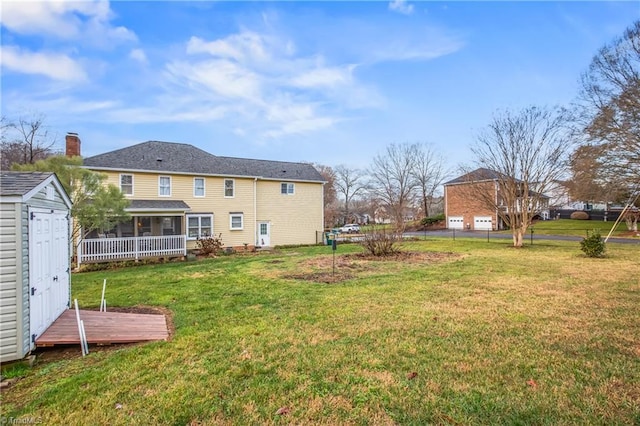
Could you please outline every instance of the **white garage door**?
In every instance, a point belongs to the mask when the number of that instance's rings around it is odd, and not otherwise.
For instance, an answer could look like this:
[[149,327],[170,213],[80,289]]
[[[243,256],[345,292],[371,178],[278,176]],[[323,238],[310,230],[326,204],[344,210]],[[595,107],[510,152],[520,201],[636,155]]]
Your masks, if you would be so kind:
[[462,229],[464,228],[463,221],[463,217],[461,216],[452,216],[448,217],[448,229]]
[[492,217],[490,216],[475,216],[474,219],[474,229],[477,230],[491,230],[493,229],[492,224]]
[[33,208],[29,210],[30,219],[29,232],[29,242],[30,326],[31,335],[36,337],[41,335],[58,317],[68,307],[69,299],[69,276],[68,272],[69,264],[69,251],[68,219],[66,213]]

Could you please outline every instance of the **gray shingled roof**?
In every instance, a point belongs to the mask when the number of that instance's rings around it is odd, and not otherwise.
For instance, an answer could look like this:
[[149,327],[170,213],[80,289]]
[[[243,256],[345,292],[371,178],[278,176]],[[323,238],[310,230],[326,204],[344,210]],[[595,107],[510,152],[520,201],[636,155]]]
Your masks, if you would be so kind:
[[444,183],[444,185],[480,181],[495,180],[499,179],[500,175],[498,172],[489,169],[483,168],[479,168],[473,171],[472,171],[454,179]]
[[90,168],[101,168],[125,170],[137,170],[230,176],[260,177],[270,179],[284,180],[325,181],[319,173],[312,165],[303,163],[273,161],[214,156],[200,149],[188,144],[156,141],[149,141],[84,159],[83,164]]
[[181,200],[131,200],[130,204],[126,210],[155,210],[159,209],[166,210],[190,210],[190,206]]
[[25,195],[30,191],[54,174],[51,172],[32,172],[2,171],[0,175],[0,195],[7,196]]

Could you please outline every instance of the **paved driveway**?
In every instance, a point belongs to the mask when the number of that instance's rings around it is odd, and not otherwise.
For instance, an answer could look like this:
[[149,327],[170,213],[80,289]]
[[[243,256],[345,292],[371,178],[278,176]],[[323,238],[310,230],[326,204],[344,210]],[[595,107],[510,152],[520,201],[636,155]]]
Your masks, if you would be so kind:
[[[455,230],[455,238],[482,238],[491,240],[496,239],[512,239],[512,235],[507,233],[492,231],[475,231]],[[454,230],[434,230],[423,232],[406,232],[404,236],[425,237],[447,237],[454,238]],[[539,235],[533,232],[533,240],[549,240],[572,241],[582,241],[584,237],[576,236],[552,235]],[[612,243],[633,244],[640,245],[640,239],[636,238],[609,238],[608,242]],[[531,241],[531,234],[528,232],[524,240]]]

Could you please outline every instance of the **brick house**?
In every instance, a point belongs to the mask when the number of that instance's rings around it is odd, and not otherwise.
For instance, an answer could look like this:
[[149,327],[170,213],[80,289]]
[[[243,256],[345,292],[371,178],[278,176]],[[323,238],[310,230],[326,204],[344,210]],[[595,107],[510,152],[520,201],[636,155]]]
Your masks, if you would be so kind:
[[[444,183],[444,190],[446,223],[448,229],[487,230],[493,230],[502,229],[500,220],[496,209],[491,209],[485,201],[487,196],[494,196],[497,200],[498,192],[498,181],[496,172],[486,169],[478,169]],[[484,196],[479,196],[481,192]]]
[[[500,180],[504,182],[505,178],[495,171],[483,168],[479,168],[445,183],[444,188],[446,224],[448,229],[485,230],[502,230],[508,227],[503,218],[507,208],[502,201],[500,194]],[[534,205],[528,207],[530,211],[536,211],[540,218],[548,218],[549,197],[529,190],[529,197],[536,200]]]

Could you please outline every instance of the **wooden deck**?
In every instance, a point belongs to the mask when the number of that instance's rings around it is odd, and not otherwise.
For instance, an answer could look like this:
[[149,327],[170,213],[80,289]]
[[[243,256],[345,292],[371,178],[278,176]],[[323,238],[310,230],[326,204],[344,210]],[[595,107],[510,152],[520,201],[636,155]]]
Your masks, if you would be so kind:
[[[83,320],[88,343],[102,345],[161,340],[167,340],[169,336],[165,315],[159,314],[142,314],[80,310],[80,319]],[[67,344],[79,344],[80,342],[75,310],[68,309],[40,336],[35,341],[37,347],[42,347]]]

